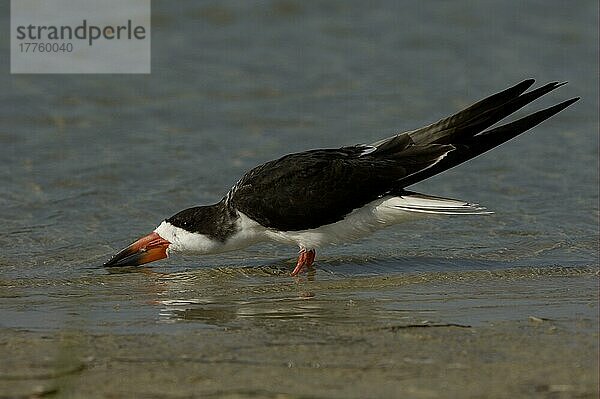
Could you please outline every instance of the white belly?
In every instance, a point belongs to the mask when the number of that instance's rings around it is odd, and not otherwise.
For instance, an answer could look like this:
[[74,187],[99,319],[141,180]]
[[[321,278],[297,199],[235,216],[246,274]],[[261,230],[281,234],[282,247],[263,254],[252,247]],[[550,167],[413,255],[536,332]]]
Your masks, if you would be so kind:
[[302,248],[313,249],[328,245],[334,245],[356,240],[369,235],[380,229],[402,222],[422,218],[424,214],[399,209],[394,205],[399,197],[383,197],[351,212],[343,220],[313,229],[296,231],[285,231],[281,232],[267,229],[265,233],[270,240],[290,244],[295,244]]

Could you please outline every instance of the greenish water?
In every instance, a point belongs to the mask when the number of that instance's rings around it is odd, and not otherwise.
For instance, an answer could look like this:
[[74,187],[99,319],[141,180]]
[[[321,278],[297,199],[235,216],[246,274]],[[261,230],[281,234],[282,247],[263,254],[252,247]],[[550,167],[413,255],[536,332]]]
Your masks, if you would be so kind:
[[[16,363],[3,362],[0,379],[7,391],[31,395],[32,380],[11,379],[7,369],[47,364],[32,349],[47,337],[51,365],[78,358],[72,378],[78,381],[80,363],[102,397],[137,392],[140,396],[161,397],[148,369],[182,398],[197,392],[218,397],[276,397],[277,392],[295,397],[350,397],[350,389],[334,394],[335,380],[358,383],[357,397],[369,397],[367,386],[381,384],[380,396],[393,397],[394,388],[414,397],[443,397],[443,391],[459,396],[445,367],[413,366],[422,357],[404,351],[393,330],[367,330],[426,323],[468,325],[432,338],[431,348],[406,341],[421,351],[447,349],[457,356],[473,334],[480,335],[467,355],[469,368],[457,377],[519,386],[518,395],[589,396],[595,389],[597,343],[598,195],[598,2],[529,1],[510,5],[500,1],[423,2],[283,1],[153,2],[152,75],[9,75],[9,57],[0,57],[0,332],[0,349]],[[477,202],[496,212],[492,216],[433,219],[394,227],[362,241],[319,251],[315,272],[296,281],[288,277],[297,248],[264,245],[216,256],[171,258],[148,269],[108,271],[99,266],[118,249],[151,230],[166,217],[185,207],[217,201],[248,168],[290,152],[368,142],[429,123],[530,76],[542,83],[567,80],[569,84],[526,109],[533,110],[579,95],[582,100],[532,131],[475,160],[412,187],[416,191]],[[109,366],[120,358],[116,345],[139,354],[134,342],[147,340],[163,355],[172,348],[172,374],[159,367]],[[311,370],[319,350],[310,346],[313,337],[325,346],[334,366],[304,389],[286,374],[288,360]],[[45,395],[67,392],[78,383],[55,384],[53,378],[35,378]],[[221,380],[210,370],[185,373],[185,355],[225,371]],[[127,389],[104,384],[126,369],[134,387]],[[490,355],[483,348],[506,340],[524,343]],[[254,347],[237,363],[228,363],[246,339]],[[528,316],[552,320],[559,331],[540,329]],[[271,375],[293,385],[259,388]],[[365,375],[348,365],[355,362],[374,365]],[[9,25],[7,1],[0,6],[3,27]],[[210,359],[223,338],[225,358]],[[431,355],[436,365],[463,363]],[[8,35],[0,36],[0,50],[8,55]],[[471,386],[470,396],[484,395],[484,387]],[[526,374],[527,364],[539,365],[539,374]],[[188,346],[205,339],[215,347]],[[274,345],[288,355],[274,359]],[[289,337],[293,349],[277,346]],[[549,365],[565,358],[565,369]],[[175,391],[175,380],[191,389]],[[386,364],[385,354],[403,367]],[[66,339],[68,350],[54,352]],[[221,389],[235,379],[233,391]],[[92,343],[96,336],[108,349]],[[174,334],[182,345],[169,343]],[[368,356],[371,339],[376,350]],[[502,397],[502,388],[490,396]]]

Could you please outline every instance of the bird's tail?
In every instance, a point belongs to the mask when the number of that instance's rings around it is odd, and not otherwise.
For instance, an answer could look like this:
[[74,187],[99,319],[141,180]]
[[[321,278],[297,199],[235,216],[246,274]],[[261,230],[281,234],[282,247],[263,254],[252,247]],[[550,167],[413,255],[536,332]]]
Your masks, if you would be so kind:
[[407,191],[403,192],[385,202],[385,206],[391,208],[410,212],[430,214],[451,215],[484,215],[494,213],[479,205],[459,200],[421,194]]

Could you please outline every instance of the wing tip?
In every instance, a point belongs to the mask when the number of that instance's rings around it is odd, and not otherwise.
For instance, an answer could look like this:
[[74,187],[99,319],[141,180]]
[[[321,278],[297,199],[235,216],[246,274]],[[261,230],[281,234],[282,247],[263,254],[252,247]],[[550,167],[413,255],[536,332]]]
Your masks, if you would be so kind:
[[581,99],[581,97],[577,96],[579,97],[574,97],[572,98],[559,103],[542,111],[550,111],[551,113],[550,117],[551,116],[563,110]]
[[520,92],[519,94],[524,92],[532,86],[536,81],[534,78],[528,78],[518,83],[510,88],[505,90],[505,92],[511,92],[515,91]]
[[528,85],[530,86],[534,84],[535,83],[535,79],[533,78],[528,78],[517,84],[520,85]]

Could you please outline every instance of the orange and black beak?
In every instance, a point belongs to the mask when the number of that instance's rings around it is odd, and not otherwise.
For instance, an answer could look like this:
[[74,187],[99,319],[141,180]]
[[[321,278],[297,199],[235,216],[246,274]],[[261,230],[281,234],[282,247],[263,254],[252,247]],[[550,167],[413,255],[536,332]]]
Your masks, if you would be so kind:
[[138,240],[126,248],[120,251],[104,264],[104,266],[109,267],[134,266],[140,265],[162,259],[167,257],[167,249],[171,243],[159,236],[156,232],[153,232]]

